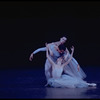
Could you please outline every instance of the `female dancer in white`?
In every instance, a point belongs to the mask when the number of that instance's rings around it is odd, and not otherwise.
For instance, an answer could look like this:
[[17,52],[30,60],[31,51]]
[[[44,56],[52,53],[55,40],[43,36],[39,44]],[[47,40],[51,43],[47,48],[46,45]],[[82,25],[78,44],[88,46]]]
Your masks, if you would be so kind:
[[[79,78],[73,77],[69,75],[63,74],[62,75],[65,66],[71,61],[73,55],[74,49],[73,45],[71,49],[72,51],[72,52],[69,59],[64,63],[63,62],[63,57],[59,57],[56,62],[54,62],[48,53],[50,50],[47,44],[46,45],[47,49],[46,54],[46,56],[48,60],[51,64],[52,67],[51,78],[48,79],[48,81],[47,85],[49,85],[53,87],[60,87],[75,88],[81,88],[91,86],[96,86],[96,84],[91,83],[93,84],[88,83],[85,81]],[[65,60],[68,56],[69,55],[65,55]]]
[[[60,45],[64,44],[67,40],[67,38],[65,37],[60,38],[60,41],[55,42],[51,43],[48,44],[48,45],[50,49],[50,55],[53,61],[56,62],[57,58],[59,58],[61,53],[63,52],[65,56],[67,53],[67,57],[68,56],[65,60],[69,59],[70,55],[70,54],[67,48],[66,48],[65,52],[64,50],[60,50],[59,47]],[[71,62],[70,60],[69,64],[67,64],[64,68],[64,72],[65,74],[69,74],[70,75],[78,78],[83,79],[87,76],[86,75],[79,65],[77,61],[76,61],[74,57],[72,57]],[[50,77],[51,79],[51,65],[49,61],[47,60],[49,59],[46,59],[45,68],[45,75],[47,79],[47,82]],[[40,48],[31,53],[29,60],[32,61],[33,57],[33,55],[41,51],[46,51],[46,47],[42,47],[44,48]]]

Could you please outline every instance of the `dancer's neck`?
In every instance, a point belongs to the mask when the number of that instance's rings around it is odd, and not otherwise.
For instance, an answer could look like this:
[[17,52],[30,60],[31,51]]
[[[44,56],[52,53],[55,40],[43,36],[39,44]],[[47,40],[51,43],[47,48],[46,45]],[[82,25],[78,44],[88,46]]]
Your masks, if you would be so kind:
[[61,43],[62,42],[59,41],[55,42],[55,45],[59,46]]

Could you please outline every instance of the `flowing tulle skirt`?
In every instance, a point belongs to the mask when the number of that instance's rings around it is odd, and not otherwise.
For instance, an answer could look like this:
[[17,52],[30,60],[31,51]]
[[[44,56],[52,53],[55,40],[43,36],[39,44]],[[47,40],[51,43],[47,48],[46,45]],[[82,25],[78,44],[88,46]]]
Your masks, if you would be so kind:
[[61,77],[61,78],[56,79],[52,78],[49,78],[48,81],[48,85],[50,85],[52,87],[60,87],[73,88],[79,88],[88,87],[88,83],[85,81],[81,79],[76,78],[65,74],[64,73]]
[[[65,73],[73,77],[79,78],[82,79],[86,78],[86,74],[85,73],[79,65],[78,62],[76,61],[74,57],[73,57],[71,61],[70,60],[69,64],[64,67],[64,73]],[[69,55],[68,59],[70,57],[70,53]],[[79,66],[79,70],[78,71],[78,66]]]

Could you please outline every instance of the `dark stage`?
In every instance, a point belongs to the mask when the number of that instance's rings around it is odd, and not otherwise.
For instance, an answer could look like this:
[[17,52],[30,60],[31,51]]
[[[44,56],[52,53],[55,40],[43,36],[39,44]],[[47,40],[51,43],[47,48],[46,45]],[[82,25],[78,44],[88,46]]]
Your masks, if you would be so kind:
[[[100,98],[100,72],[99,74],[100,68],[100,25],[100,2],[98,1],[71,1],[34,1],[0,1],[0,98]],[[40,52],[35,54],[32,62],[29,61],[29,57],[31,53],[35,50],[39,48],[44,47],[46,42],[49,43],[58,41],[63,36],[67,37],[67,40],[65,44],[69,51],[71,51],[70,47],[74,46],[75,50],[73,55],[74,57],[82,67],[86,73],[87,77],[86,80],[89,82],[98,83],[96,88],[71,89],[63,88],[55,88],[45,87],[46,81],[44,73],[44,66],[46,58],[46,52]]]
[[87,75],[86,81],[92,83],[96,83],[97,85],[97,87],[82,88],[78,88],[74,89],[75,88],[70,89],[66,88],[59,88],[45,87],[46,81],[44,73],[44,69],[42,68],[38,69],[17,69],[1,70],[0,73],[0,98],[36,98],[45,99],[52,98],[50,99],[59,98],[70,98],[74,99],[79,98],[87,99],[96,98],[96,99],[100,98],[100,76],[99,72],[100,68],[98,67],[91,67],[91,66],[89,67],[83,68]]

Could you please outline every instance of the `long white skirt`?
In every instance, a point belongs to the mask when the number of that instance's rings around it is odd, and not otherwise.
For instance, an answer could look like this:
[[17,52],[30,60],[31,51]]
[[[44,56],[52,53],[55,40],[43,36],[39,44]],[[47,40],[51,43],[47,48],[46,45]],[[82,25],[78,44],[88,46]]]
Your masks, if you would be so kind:
[[76,78],[65,74],[64,73],[61,77],[61,78],[56,79],[52,78],[49,78],[48,81],[48,85],[50,85],[52,87],[61,87],[64,88],[62,87],[71,88],[81,88],[85,87],[83,88],[88,87],[88,83],[85,81],[81,79]]

